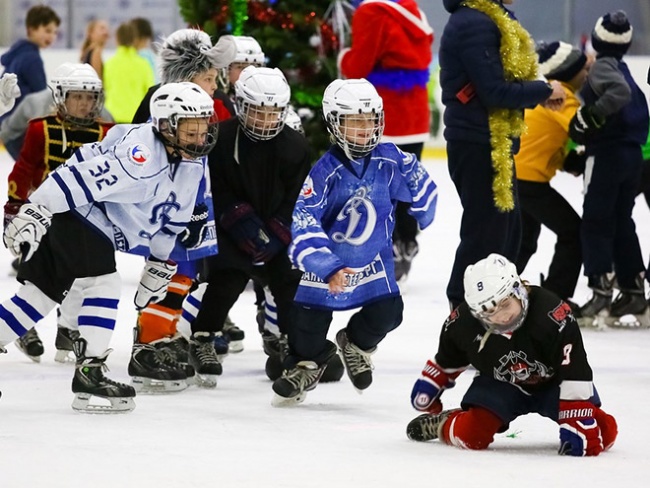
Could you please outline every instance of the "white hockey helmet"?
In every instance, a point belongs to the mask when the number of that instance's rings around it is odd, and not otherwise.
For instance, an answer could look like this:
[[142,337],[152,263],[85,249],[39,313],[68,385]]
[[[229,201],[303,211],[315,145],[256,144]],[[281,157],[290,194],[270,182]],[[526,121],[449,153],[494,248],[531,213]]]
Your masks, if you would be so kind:
[[[86,126],[92,124],[99,115],[103,107],[104,101],[104,95],[102,82],[95,71],[89,64],[73,63],[62,63],[55,71],[50,83],[54,102],[60,117],[69,122],[78,125]],[[87,92],[94,95],[94,104],[88,113],[83,116],[69,114],[65,102],[70,92]]]
[[[192,157],[199,157],[208,153],[216,143],[217,133],[217,123],[214,110],[214,102],[211,96],[197,85],[190,82],[164,84],[153,93],[150,103],[150,110],[153,126],[165,139],[169,146],[184,152]],[[208,122],[207,133],[204,139],[202,134],[197,134],[196,139],[184,141],[181,134],[179,138],[179,122],[184,119],[204,119]]]
[[278,68],[272,68],[249,66],[244,69],[235,85],[235,93],[238,118],[244,132],[253,140],[267,140],[271,139],[281,132],[285,124],[286,115],[291,93],[290,87],[283,74]]
[[288,106],[286,115],[285,120],[285,125],[290,127],[297,132],[303,135],[306,135],[302,123],[302,121],[299,115],[292,106]]
[[252,37],[248,36],[241,36],[225,35],[220,38],[218,42],[228,42],[233,44],[236,52],[235,56],[229,66],[221,69],[219,75],[219,81],[224,91],[229,91],[231,86],[230,79],[230,71],[236,64],[242,69],[250,65],[261,67],[266,65],[265,55],[258,41]]
[[[374,149],[379,143],[384,131],[384,118],[383,101],[372,84],[364,79],[354,79],[342,80],[338,79],[329,84],[324,93],[322,104],[324,117],[328,130],[336,142],[350,159],[356,159],[364,156]],[[367,128],[362,129],[358,127],[359,122],[373,120],[370,135]],[[370,119],[368,114],[373,115]]]
[[[467,267],[464,274],[465,299],[473,316],[479,320],[487,328],[492,328],[500,332],[512,332],[522,325],[528,310],[528,294],[526,288],[517,272],[515,265],[507,259],[501,255],[494,253],[474,264]],[[511,314],[505,313],[506,321],[497,323],[492,320],[511,297],[517,298],[521,307],[514,307]]]

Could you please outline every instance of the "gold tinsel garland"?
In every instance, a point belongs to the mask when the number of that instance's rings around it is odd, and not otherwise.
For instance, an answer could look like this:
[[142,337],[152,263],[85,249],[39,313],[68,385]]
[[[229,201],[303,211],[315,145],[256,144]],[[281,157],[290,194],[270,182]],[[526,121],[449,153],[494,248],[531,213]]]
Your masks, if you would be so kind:
[[[538,64],[533,42],[527,31],[515,20],[510,18],[506,12],[496,3],[492,0],[465,0],[462,4],[485,14],[495,23],[501,34],[500,55],[506,81],[528,81],[537,79]],[[489,116],[490,140],[492,150],[491,157],[495,173],[493,184],[494,201],[498,210],[505,212],[514,209],[514,199],[512,189],[513,162],[512,153],[512,138],[519,137],[526,129],[521,109],[490,109]]]

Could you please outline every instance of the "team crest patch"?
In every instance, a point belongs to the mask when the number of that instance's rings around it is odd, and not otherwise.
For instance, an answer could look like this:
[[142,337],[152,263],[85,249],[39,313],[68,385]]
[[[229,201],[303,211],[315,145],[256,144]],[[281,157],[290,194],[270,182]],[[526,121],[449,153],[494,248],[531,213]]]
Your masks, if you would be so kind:
[[314,194],[313,183],[312,178],[308,176],[303,184],[301,191],[301,194],[305,199],[310,198],[315,195]]
[[141,144],[136,144],[129,147],[127,153],[128,159],[132,162],[136,164],[141,165],[146,164],[150,160],[151,156],[151,152],[149,148],[145,145],[140,143]]
[[563,327],[566,325],[567,317],[571,316],[572,311],[569,305],[565,302],[561,302],[558,306],[548,313],[549,317],[561,327]]

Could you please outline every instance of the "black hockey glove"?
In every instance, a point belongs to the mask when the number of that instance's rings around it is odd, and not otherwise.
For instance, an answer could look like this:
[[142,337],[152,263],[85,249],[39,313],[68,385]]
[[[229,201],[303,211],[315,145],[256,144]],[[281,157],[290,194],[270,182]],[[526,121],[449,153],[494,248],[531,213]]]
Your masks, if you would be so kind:
[[565,157],[562,169],[566,172],[578,176],[584,174],[586,163],[587,156],[585,152],[578,153],[575,149],[569,151]]
[[270,243],[269,233],[261,219],[259,218],[250,204],[242,202],[234,205],[220,217],[220,225],[225,229],[240,249],[250,256],[254,257],[264,251],[266,245]]
[[266,221],[266,226],[269,231],[269,241],[264,247],[262,251],[253,256],[254,263],[259,264],[267,263],[275,256],[287,248],[291,241],[291,232],[290,228],[281,217],[272,217]]
[[600,113],[594,106],[584,106],[580,107],[571,121],[569,127],[569,135],[577,144],[585,144],[593,132],[594,132],[600,128],[605,124],[606,120],[605,116]]
[[179,240],[182,246],[188,249],[193,248],[200,244],[202,242],[204,231],[207,225],[209,217],[209,213],[207,205],[204,203],[195,206],[193,214],[187,227],[179,236]]

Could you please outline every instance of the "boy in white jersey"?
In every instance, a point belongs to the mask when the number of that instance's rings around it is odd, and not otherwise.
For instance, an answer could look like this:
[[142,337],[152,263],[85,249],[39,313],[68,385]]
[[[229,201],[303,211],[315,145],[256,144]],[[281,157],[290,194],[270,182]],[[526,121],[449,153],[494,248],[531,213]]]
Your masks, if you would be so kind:
[[[75,278],[88,280],[79,319],[81,337],[74,345],[77,363],[72,389],[76,395],[73,404],[74,410],[98,412],[128,411],[133,409],[134,388],[106,379],[101,371],[109,351],[107,347],[115,324],[120,293],[120,280],[115,267],[114,250],[127,251],[145,245],[150,251],[135,298],[136,307],[143,308],[153,301],[162,299],[177,265],[168,259],[178,234],[183,232],[191,218],[200,181],[205,171],[205,157],[216,141],[216,127],[211,121],[214,111],[211,97],[194,83],[171,83],[160,88],[151,100],[152,123],[114,127],[102,142],[85,145],[45,180],[6,228],[2,240],[12,253],[22,259],[17,278],[23,285],[12,298],[0,304],[0,347],[22,335],[61,302]],[[91,395],[109,400],[111,406],[89,405]]]

